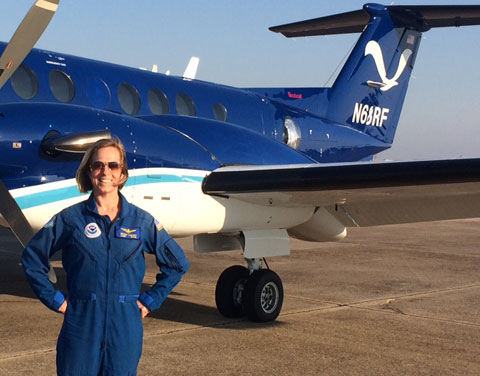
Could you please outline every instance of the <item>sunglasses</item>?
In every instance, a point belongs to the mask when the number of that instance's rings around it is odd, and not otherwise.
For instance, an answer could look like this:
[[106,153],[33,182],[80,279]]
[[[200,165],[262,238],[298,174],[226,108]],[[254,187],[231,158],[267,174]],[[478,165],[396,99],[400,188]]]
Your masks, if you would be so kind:
[[100,161],[96,161],[90,164],[90,170],[93,172],[98,172],[108,167],[109,171],[113,172],[117,172],[118,171],[122,168],[122,164],[118,162],[111,162],[105,163]]

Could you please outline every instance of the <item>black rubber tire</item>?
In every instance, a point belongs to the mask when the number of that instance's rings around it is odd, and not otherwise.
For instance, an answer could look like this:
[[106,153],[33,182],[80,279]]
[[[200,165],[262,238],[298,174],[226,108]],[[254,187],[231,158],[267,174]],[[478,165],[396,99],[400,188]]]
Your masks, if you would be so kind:
[[244,308],[242,303],[243,291],[245,285],[249,277],[249,272],[247,268],[239,265],[234,265],[223,271],[217,282],[215,294],[216,305],[220,313],[226,317],[233,318],[241,317],[245,315]]
[[243,301],[245,312],[251,321],[264,322],[274,321],[278,316],[281,310],[283,302],[284,294],[283,286],[280,277],[272,270],[261,269],[254,272],[247,281],[243,295]]

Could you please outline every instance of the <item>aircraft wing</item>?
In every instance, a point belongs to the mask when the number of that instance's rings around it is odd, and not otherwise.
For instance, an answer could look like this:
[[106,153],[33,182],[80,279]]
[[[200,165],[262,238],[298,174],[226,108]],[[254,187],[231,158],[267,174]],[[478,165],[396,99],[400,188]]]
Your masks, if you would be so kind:
[[261,205],[286,207],[305,206],[323,207],[327,210],[346,226],[369,226],[439,220],[480,217],[480,159],[458,159],[452,160],[378,163],[271,166],[245,166],[223,167],[214,171],[204,179],[202,189],[206,194],[231,198]]

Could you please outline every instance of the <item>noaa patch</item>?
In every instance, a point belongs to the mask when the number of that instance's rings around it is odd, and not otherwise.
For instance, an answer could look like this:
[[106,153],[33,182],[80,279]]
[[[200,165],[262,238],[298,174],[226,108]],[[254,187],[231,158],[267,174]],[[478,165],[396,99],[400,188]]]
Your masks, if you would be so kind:
[[100,236],[101,235],[101,231],[97,223],[92,222],[92,223],[87,224],[85,228],[85,235],[89,238],[96,238]]
[[141,233],[141,229],[140,227],[128,228],[120,226],[117,226],[115,230],[115,237],[119,238],[132,239],[140,239]]

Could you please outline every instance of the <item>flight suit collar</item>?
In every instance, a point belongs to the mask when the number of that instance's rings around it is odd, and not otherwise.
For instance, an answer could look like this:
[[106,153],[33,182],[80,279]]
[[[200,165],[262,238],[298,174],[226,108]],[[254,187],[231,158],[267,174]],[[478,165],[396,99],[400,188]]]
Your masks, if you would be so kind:
[[[130,204],[120,192],[118,192],[122,203],[120,212],[116,219],[127,217],[130,210]],[[95,199],[93,194],[92,192],[86,202],[86,209],[92,213],[93,213],[98,216],[100,216]]]

